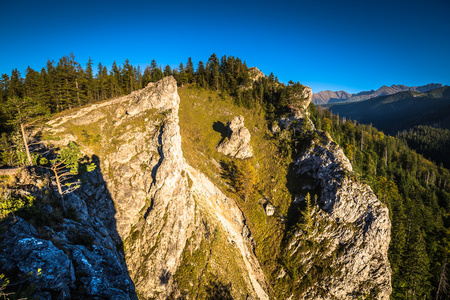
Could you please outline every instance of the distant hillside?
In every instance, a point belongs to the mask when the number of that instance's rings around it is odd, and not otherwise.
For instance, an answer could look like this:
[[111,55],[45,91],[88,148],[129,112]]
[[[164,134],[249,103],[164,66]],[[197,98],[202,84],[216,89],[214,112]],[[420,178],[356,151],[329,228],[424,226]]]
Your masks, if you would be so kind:
[[344,91],[332,92],[334,91],[325,91],[314,94],[313,99],[313,103],[321,105],[321,104],[341,102],[357,102],[362,101],[381,96],[391,95],[400,92],[411,91],[415,91],[423,93],[436,89],[443,87],[442,83],[440,84],[431,83],[423,86],[415,86],[411,87],[402,85],[383,86],[376,90],[365,91],[355,94],[350,94]]
[[425,93],[413,91],[402,92],[387,96],[378,97],[365,101],[354,103],[344,103],[323,105],[335,113],[359,122],[368,124],[371,123],[377,128],[391,134],[395,134],[399,131],[408,129],[418,125],[426,125],[437,126],[450,129],[450,87],[444,87]]
[[314,104],[325,104],[331,102],[337,102],[345,100],[351,97],[353,95],[344,91],[339,91],[333,92],[335,91],[326,90],[328,91],[323,91],[313,95],[313,100],[312,100]]
[[397,137],[405,140],[410,148],[414,149],[425,157],[437,163],[437,164],[442,163],[446,168],[450,169],[450,158],[448,154],[448,149],[450,149],[450,129],[435,128],[428,126],[418,126],[403,132]]

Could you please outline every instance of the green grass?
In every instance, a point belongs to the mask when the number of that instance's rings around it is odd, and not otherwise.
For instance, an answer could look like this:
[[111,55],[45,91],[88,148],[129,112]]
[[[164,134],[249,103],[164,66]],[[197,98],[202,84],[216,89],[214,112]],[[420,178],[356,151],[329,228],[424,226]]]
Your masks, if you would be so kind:
[[[274,273],[278,268],[277,258],[282,254],[280,245],[284,234],[285,226],[281,219],[280,215],[287,216],[292,197],[287,187],[289,164],[290,158],[279,153],[278,141],[268,129],[268,125],[263,110],[259,108],[247,109],[235,105],[233,100],[226,96],[220,96],[219,93],[187,86],[178,90],[181,100],[179,112],[183,154],[189,164],[204,173],[214,182],[229,196],[236,200],[244,214],[246,221],[256,245],[256,255],[266,275]],[[221,177],[221,170],[214,162],[228,161],[232,159],[218,152],[216,148],[222,138],[222,133],[216,130],[220,121],[224,126],[235,117],[240,115],[244,116],[244,123],[251,133],[251,142],[254,152],[254,157],[250,159],[258,174],[257,192],[253,197],[245,201],[231,190],[225,183],[225,179]],[[267,198],[276,208],[275,215],[268,217],[265,213],[261,202],[262,198]]]
[[246,283],[242,275],[246,273],[245,267],[239,258],[240,254],[239,250],[231,245],[226,235],[219,226],[209,224],[203,229],[208,231],[208,237],[198,241],[195,236],[187,241],[181,264],[174,276],[182,295],[191,299],[207,299],[212,289],[212,284],[217,283],[232,286],[231,293],[234,299],[240,299],[245,300],[248,293]]

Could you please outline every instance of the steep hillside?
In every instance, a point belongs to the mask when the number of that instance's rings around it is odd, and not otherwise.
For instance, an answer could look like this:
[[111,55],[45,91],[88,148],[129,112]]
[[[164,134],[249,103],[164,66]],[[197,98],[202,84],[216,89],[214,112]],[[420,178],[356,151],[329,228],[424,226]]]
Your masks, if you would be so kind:
[[356,103],[324,105],[334,113],[359,122],[368,124],[371,123],[377,128],[391,134],[395,134],[399,131],[407,129],[417,125],[439,125],[444,128],[450,128],[450,87],[444,87],[426,93],[412,92],[403,92],[392,95],[374,98],[369,100]]
[[[68,112],[52,119],[41,136],[48,148],[63,147],[71,141],[76,142],[97,166],[95,171],[82,173],[79,188],[63,199],[76,221],[72,229],[56,224],[44,227],[37,221],[35,230],[29,228],[32,220],[4,223],[8,238],[4,240],[0,259],[2,270],[9,274],[17,269],[25,277],[27,270],[37,269],[47,273],[33,282],[37,285],[36,295],[42,298],[60,294],[67,298],[108,297],[119,299],[112,287],[120,289],[122,298],[191,299],[227,298],[240,299],[358,299],[364,297],[387,300],[391,292],[391,273],[387,254],[390,238],[390,223],[388,210],[376,197],[371,189],[353,176],[352,167],[340,148],[326,134],[314,130],[305,109],[311,100],[309,90],[305,88],[297,103],[295,114],[286,115],[276,124],[268,124],[262,108],[246,109],[235,105],[227,96],[190,86],[178,90],[175,80],[170,76],[129,95]],[[217,151],[218,144],[231,139],[227,123],[239,116],[250,134],[253,157],[243,160],[224,155]],[[57,269],[43,268],[40,252],[52,249],[66,262]],[[34,247],[33,251],[14,256],[24,242],[33,239],[47,247]],[[52,286],[54,272],[67,275],[63,285]],[[84,226],[86,230],[74,238],[66,238]],[[41,198],[35,206],[38,211],[46,210]],[[67,223],[67,213],[61,212],[59,222]],[[57,207],[52,201],[46,201],[47,210]],[[22,232],[12,241],[18,226]],[[110,266],[111,260],[118,261],[119,265]]]

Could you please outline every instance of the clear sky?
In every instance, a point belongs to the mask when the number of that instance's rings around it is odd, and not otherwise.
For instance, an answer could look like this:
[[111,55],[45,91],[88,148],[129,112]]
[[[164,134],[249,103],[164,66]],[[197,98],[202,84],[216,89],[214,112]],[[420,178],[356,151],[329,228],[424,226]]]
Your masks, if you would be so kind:
[[212,53],[237,56],[246,61],[248,66],[256,66],[266,74],[273,72],[282,82],[295,81],[311,86],[314,92],[328,89],[352,92],[375,89],[383,85],[401,84],[410,85],[422,85],[433,82],[450,85],[450,0],[424,0],[392,1],[378,0],[341,1],[331,0],[288,1],[179,1],[138,1],[132,0],[112,1],[42,1],[2,0],[0,7],[0,73],[10,73],[15,67],[24,75],[27,65],[39,71],[49,59],[56,62],[64,55],[74,54],[78,62],[85,66],[90,56],[96,66],[99,62],[110,67],[114,60],[120,65],[128,58],[133,65],[147,66],[154,58],[158,64],[176,66],[191,56],[195,65],[199,60],[206,61]]

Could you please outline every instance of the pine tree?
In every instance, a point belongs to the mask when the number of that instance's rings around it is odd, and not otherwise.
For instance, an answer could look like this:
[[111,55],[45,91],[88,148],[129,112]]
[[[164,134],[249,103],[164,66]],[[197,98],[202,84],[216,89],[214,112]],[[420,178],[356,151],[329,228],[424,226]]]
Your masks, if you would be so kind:
[[37,121],[40,116],[47,114],[47,108],[42,105],[38,102],[32,99],[27,97],[23,98],[13,97],[14,98],[9,98],[6,104],[6,109],[12,117],[9,122],[12,125],[20,130],[22,137],[27,156],[28,164],[30,166],[33,164],[29,148],[29,143],[28,139],[27,128]]
[[216,90],[219,90],[219,74],[220,76],[219,69],[220,65],[217,57],[214,52],[209,59],[208,62],[210,73],[209,83],[212,88]]
[[252,161],[248,159],[246,160],[238,162],[234,178],[234,186],[239,195],[246,201],[255,194],[256,190],[256,185],[258,181],[258,176],[254,167],[251,162]]
[[164,69],[164,76],[168,76],[172,75],[172,70],[170,66],[168,65],[166,65]]
[[191,57],[189,57],[186,66],[186,70],[185,70],[187,77],[187,79],[188,83],[192,83],[194,80],[194,68],[193,63]]
[[[68,146],[61,149],[60,150],[56,158],[50,161],[51,166],[49,168],[54,174],[57,187],[60,198],[63,211],[66,211],[64,200],[64,194],[71,192],[74,188],[79,187],[77,183],[67,186],[73,186],[72,190],[71,188],[67,189],[63,191],[63,183],[69,178],[74,175],[77,175],[80,161],[82,154],[80,149],[74,142],[70,142]],[[88,172],[92,171],[96,168],[95,164],[91,163],[87,167]]]
[[92,103],[94,99],[95,81],[94,83],[93,67],[92,69],[93,63],[93,62],[91,58],[89,58],[88,62],[85,69],[84,76],[84,92],[86,96],[87,102]]

